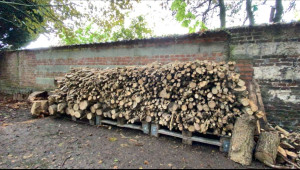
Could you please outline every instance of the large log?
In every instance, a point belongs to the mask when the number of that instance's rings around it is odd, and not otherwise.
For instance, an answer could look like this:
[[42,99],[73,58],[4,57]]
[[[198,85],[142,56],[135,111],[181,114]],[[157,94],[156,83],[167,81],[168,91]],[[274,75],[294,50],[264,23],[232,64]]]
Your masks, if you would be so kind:
[[32,103],[37,100],[47,100],[48,96],[48,92],[46,91],[36,91],[34,92],[29,95],[27,100]]
[[255,117],[250,115],[245,114],[238,118],[237,117],[236,123],[235,123],[230,146],[229,155],[230,159],[243,165],[250,165],[252,161],[253,149],[254,151],[255,144],[254,137],[256,125],[256,121]]
[[48,112],[48,100],[41,100],[37,101],[33,101],[33,106],[32,104],[31,112],[32,116],[38,117],[39,116],[42,114],[47,114]]
[[260,134],[258,142],[256,147],[255,158],[264,163],[268,165],[270,164],[275,165],[276,163],[276,158],[278,150],[278,145],[279,147],[280,141],[279,135],[276,131],[272,132],[272,131],[270,132],[263,132]]

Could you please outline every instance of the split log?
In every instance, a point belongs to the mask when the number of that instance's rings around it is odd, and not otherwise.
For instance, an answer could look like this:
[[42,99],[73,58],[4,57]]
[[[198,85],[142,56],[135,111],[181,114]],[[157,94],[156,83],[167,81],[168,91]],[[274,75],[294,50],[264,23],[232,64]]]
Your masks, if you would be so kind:
[[38,117],[39,116],[42,114],[47,114],[48,112],[48,100],[41,100],[37,101],[33,101],[33,106],[32,104],[31,112],[32,116]]
[[279,134],[276,132],[262,132],[259,137],[259,139],[256,147],[255,158],[262,162],[262,163],[266,163],[275,165],[276,163],[276,158],[280,141]]
[[250,165],[252,161],[252,157],[253,151],[255,145],[254,138],[255,129],[256,125],[256,121],[255,117],[245,114],[238,118],[237,119],[234,128],[231,141],[229,155],[230,159],[243,165]]
[[34,92],[29,95],[27,100],[32,103],[37,100],[47,100],[48,98],[48,92],[46,91],[36,91]]
[[81,110],[76,111],[74,112],[74,116],[77,118],[79,118],[83,117],[83,113],[85,113]]
[[59,103],[57,106],[57,112],[61,113],[62,114],[66,113],[65,112],[65,108],[66,110],[67,104],[65,103]]
[[96,115],[101,116],[103,113],[101,109],[97,109],[96,111]]
[[87,119],[90,120],[92,120],[94,118],[94,114],[92,113],[88,113],[87,115]]
[[49,109],[49,114],[52,115],[56,115],[57,113],[57,105],[54,104],[54,105],[49,106],[48,111]]
[[86,110],[89,105],[89,102],[86,100],[82,101],[81,101],[79,105],[80,110]]

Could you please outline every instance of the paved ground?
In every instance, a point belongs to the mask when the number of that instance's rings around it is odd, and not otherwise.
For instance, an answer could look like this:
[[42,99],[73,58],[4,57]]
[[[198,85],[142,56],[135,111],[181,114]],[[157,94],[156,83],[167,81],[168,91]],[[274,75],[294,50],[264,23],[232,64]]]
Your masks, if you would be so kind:
[[155,168],[159,169],[172,168],[233,168],[267,168],[258,162],[253,162],[251,166],[242,166],[229,160],[226,154],[219,152],[217,147],[206,145],[197,145],[189,146],[183,145],[179,139],[168,137],[155,138],[143,134],[139,131],[109,127],[93,127],[88,125],[75,123],[69,120],[49,118],[32,119],[28,108],[9,107],[5,105],[0,106],[0,168],[100,168],[137,168]]

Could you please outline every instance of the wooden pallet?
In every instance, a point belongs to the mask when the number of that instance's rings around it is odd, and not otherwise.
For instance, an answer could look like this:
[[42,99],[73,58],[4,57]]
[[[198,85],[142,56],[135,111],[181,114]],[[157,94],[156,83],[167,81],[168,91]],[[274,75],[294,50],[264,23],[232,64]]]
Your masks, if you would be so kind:
[[[96,119],[95,118],[91,120],[89,120],[89,124],[92,125],[96,125]],[[79,119],[74,116],[71,117],[72,121],[73,121],[77,122],[81,120]]]
[[105,118],[102,116],[96,116],[95,120],[95,124],[98,125],[104,125],[102,124],[117,126],[117,127],[133,129],[140,130],[144,132],[142,133],[149,134],[150,132],[150,123],[146,122],[142,122],[141,124],[126,124],[126,120],[123,118],[117,118],[116,120]]
[[204,135],[202,136],[196,135],[196,133],[193,133],[186,130],[184,130],[180,133],[178,132],[174,132],[166,129],[162,129],[160,126],[160,125],[152,123],[151,126],[151,136],[159,137],[161,135],[173,136],[174,137],[180,138],[182,139],[182,143],[189,145],[192,145],[194,141],[195,142],[203,143],[212,145],[219,146],[221,152],[228,152],[229,150],[230,142],[230,138],[229,136],[225,136],[217,137],[220,139],[213,139],[209,137]]

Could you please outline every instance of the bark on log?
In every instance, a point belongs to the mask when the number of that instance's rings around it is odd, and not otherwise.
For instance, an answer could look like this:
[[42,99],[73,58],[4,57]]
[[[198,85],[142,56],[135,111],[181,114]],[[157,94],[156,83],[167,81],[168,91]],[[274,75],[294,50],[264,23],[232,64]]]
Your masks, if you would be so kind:
[[250,165],[252,161],[253,150],[255,145],[254,138],[256,124],[256,120],[254,116],[250,116],[250,115],[245,114],[238,118],[237,119],[234,128],[231,141],[229,155],[230,159],[243,165]]
[[34,101],[31,109],[31,114],[34,116],[41,116],[39,115],[48,113],[48,100],[41,100],[37,101]]
[[48,96],[48,92],[46,91],[36,91],[32,93],[31,93],[28,98],[27,100],[32,103],[37,100],[47,100]]
[[67,104],[65,103],[59,103],[57,106],[57,112],[61,113],[62,114],[66,113],[65,112],[65,108],[66,110]]
[[50,116],[51,115],[55,115],[57,112],[57,105],[53,105],[49,106],[49,110],[48,108],[49,111]]
[[256,148],[255,157],[257,159],[263,163],[267,163],[275,165],[276,163],[276,158],[278,150],[278,145],[279,147],[280,141],[279,134],[276,132],[261,132]]

